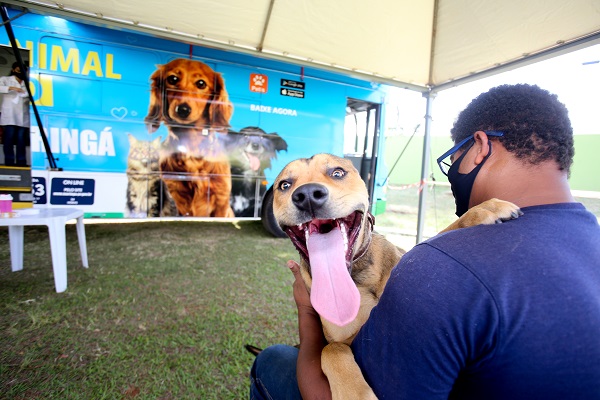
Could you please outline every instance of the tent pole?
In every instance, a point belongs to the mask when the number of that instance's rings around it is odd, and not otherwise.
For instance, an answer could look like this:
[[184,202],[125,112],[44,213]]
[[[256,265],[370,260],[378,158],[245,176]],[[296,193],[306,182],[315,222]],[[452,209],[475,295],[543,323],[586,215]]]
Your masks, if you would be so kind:
[[430,149],[431,145],[430,140],[430,132],[432,119],[431,115],[433,99],[435,98],[435,94],[431,90],[423,94],[426,99],[425,130],[423,144],[422,169],[419,190],[418,220],[417,225],[417,229],[416,244],[420,243],[423,239],[427,187],[427,181],[429,173],[428,169],[430,161]]

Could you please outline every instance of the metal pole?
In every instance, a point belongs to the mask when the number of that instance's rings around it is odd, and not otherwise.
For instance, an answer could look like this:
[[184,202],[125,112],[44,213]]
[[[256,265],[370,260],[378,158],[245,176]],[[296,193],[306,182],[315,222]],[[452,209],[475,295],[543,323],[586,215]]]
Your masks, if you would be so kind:
[[374,138],[373,136],[372,152],[370,168],[370,174],[369,185],[368,189],[370,202],[370,208],[372,208],[374,203],[375,188],[376,172],[376,165],[378,161],[379,142],[381,119],[381,105],[377,105],[369,109],[369,115],[372,109],[375,111]]
[[432,122],[431,113],[433,100],[436,95],[430,91],[424,94],[427,100],[426,104],[425,127],[423,146],[422,165],[421,179],[420,181],[417,230],[416,244],[420,243],[423,239],[423,235],[425,218],[425,211],[426,201],[428,170],[430,161],[429,159],[431,142],[430,138],[431,120]]

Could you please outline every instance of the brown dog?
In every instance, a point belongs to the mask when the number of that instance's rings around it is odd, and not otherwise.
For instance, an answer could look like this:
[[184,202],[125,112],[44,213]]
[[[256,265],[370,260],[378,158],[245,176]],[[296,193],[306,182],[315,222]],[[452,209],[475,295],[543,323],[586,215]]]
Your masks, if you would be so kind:
[[[321,318],[325,337],[329,343],[324,349],[322,355],[322,368],[329,381],[334,399],[376,399],[375,395],[364,379],[349,346],[361,327],[367,320],[373,307],[377,304],[392,270],[404,252],[373,231],[374,220],[370,213],[367,189],[358,172],[349,160],[326,154],[319,154],[307,159],[299,159],[288,164],[275,179],[273,209],[276,220],[290,238],[300,254],[301,275],[310,294],[311,303]],[[449,226],[446,230],[482,224],[488,224],[517,217],[521,214],[517,206],[504,201],[493,199],[471,209],[456,222]]]
[[211,217],[234,217],[233,212],[229,204],[231,188],[230,163],[217,138],[217,132],[226,134],[233,111],[233,106],[229,100],[222,76],[202,62],[184,59],[177,59],[159,67],[151,76],[152,83],[149,112],[145,120],[150,132],[155,132],[162,122],[168,127],[169,135],[161,147],[159,165],[162,177],[181,215]]

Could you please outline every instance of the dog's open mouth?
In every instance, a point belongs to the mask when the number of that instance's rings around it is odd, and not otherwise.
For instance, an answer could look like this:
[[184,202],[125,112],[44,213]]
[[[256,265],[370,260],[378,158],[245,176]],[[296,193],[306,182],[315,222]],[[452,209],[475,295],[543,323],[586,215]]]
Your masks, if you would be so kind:
[[361,211],[356,211],[344,218],[338,219],[315,219],[305,223],[295,226],[284,227],[284,230],[303,258],[308,262],[309,258],[307,243],[309,235],[316,233],[326,234],[335,229],[339,229],[342,235],[347,269],[351,273],[351,264],[356,240],[360,232],[363,215]]
[[359,249],[354,249],[361,227],[363,216],[362,212],[357,211],[344,218],[338,219],[317,219],[292,227],[285,227],[284,229],[301,255],[310,266],[310,272],[312,279],[310,298],[314,309],[325,319],[339,326],[347,325],[356,318],[360,305],[360,294],[351,277],[351,267],[353,258]]

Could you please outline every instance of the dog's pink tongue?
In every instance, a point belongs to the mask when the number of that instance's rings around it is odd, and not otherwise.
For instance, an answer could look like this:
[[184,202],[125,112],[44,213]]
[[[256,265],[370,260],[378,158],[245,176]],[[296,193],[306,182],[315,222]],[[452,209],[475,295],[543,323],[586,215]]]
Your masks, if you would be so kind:
[[256,156],[252,154],[247,153],[248,158],[250,162],[250,168],[254,171],[258,171],[260,167],[260,159]]
[[328,233],[311,233],[307,241],[307,245],[312,277],[312,283],[310,296],[313,307],[323,318],[339,326],[344,326],[356,318],[360,305],[360,294],[347,269],[342,232],[338,229],[334,229]]

